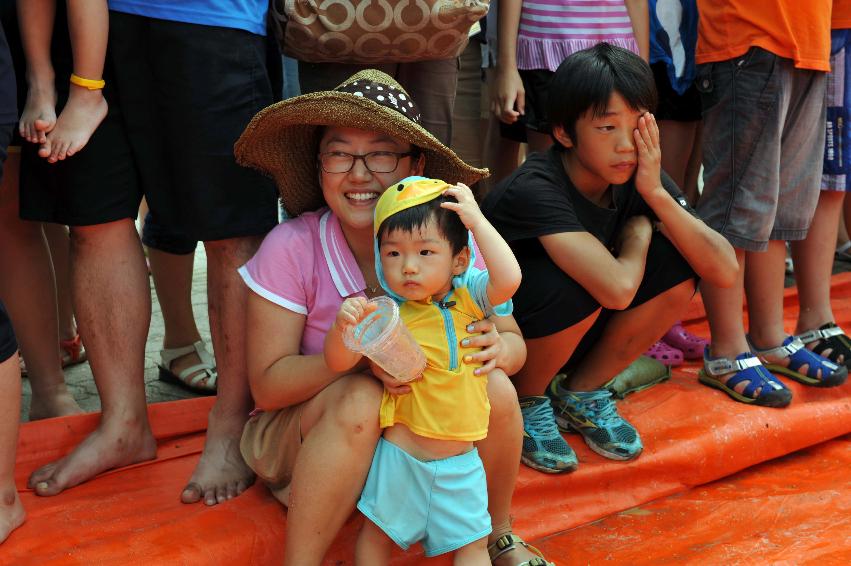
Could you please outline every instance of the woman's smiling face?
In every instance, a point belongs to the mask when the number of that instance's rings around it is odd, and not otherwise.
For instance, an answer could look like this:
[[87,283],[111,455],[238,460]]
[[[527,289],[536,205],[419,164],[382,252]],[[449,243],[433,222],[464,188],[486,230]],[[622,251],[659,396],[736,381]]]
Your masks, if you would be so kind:
[[[387,187],[406,177],[422,173],[424,157],[404,156],[398,158],[398,164],[395,170],[388,173],[375,173],[367,169],[364,159],[356,159],[348,173],[327,173],[319,166],[320,183],[325,201],[344,226],[357,229],[372,228],[374,209],[379,197]],[[336,153],[344,153],[354,155],[363,155],[374,152],[388,152],[400,154],[411,151],[411,144],[382,133],[366,131],[352,128],[328,127],[322,136],[319,147],[319,154]]]

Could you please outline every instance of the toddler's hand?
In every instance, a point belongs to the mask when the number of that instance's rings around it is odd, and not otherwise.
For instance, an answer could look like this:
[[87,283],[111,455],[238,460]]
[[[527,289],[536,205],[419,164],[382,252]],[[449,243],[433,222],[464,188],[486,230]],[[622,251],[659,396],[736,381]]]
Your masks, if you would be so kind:
[[356,325],[360,322],[370,313],[376,310],[377,306],[375,303],[370,303],[365,297],[352,297],[346,299],[342,304],[336,316],[335,325],[338,330],[342,332],[346,330],[347,327]]
[[453,197],[457,202],[444,202],[439,206],[456,212],[467,229],[475,232],[475,230],[481,223],[486,221],[480,209],[470,188],[459,182],[456,186],[445,190],[442,195]]
[[655,118],[651,113],[647,112],[639,118],[637,128],[633,131],[638,157],[638,165],[635,180],[636,190],[646,199],[655,191],[664,191],[661,184],[661,149],[659,139],[659,130]]

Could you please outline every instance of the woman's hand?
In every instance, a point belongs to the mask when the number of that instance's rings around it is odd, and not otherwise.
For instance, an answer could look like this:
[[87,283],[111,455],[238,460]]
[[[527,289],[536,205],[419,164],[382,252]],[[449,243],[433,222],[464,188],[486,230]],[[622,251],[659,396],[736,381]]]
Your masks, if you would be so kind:
[[487,318],[473,323],[467,326],[467,331],[472,334],[480,333],[461,340],[461,347],[465,349],[480,349],[480,351],[464,354],[464,362],[468,364],[483,364],[473,372],[477,375],[486,375],[499,366],[498,358],[502,351],[503,344],[499,333],[494,323]]
[[[400,395],[406,394],[411,392],[410,382],[404,382],[400,381],[388,373],[382,368],[371,360],[368,361],[372,374],[383,383],[386,390],[391,394]],[[417,381],[423,378],[421,375],[411,381]]]

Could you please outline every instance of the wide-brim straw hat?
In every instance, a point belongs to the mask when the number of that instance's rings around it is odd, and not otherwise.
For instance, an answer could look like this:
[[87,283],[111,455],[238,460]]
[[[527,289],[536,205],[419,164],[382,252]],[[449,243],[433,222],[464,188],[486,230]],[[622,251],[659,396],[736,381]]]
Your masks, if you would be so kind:
[[254,168],[273,178],[279,190],[283,207],[291,217],[325,206],[317,169],[321,126],[348,127],[384,133],[418,147],[426,157],[424,175],[453,183],[460,182],[470,185],[487,176],[488,170],[470,166],[419,124],[419,111],[407,92],[390,75],[369,68],[356,74],[331,91],[321,91],[295,97],[269,106],[255,115],[237,141],[234,149],[237,163]]

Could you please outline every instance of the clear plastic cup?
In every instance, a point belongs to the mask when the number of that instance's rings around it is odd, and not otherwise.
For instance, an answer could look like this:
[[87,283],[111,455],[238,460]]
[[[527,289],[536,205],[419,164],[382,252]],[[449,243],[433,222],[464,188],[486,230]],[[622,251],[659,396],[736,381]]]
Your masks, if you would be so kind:
[[387,297],[377,297],[368,302],[378,305],[376,309],[357,325],[349,328],[343,336],[345,346],[352,351],[365,355],[398,380],[404,382],[411,381],[420,375],[426,367],[426,359],[424,353],[411,334],[400,317],[398,306],[393,300]]

